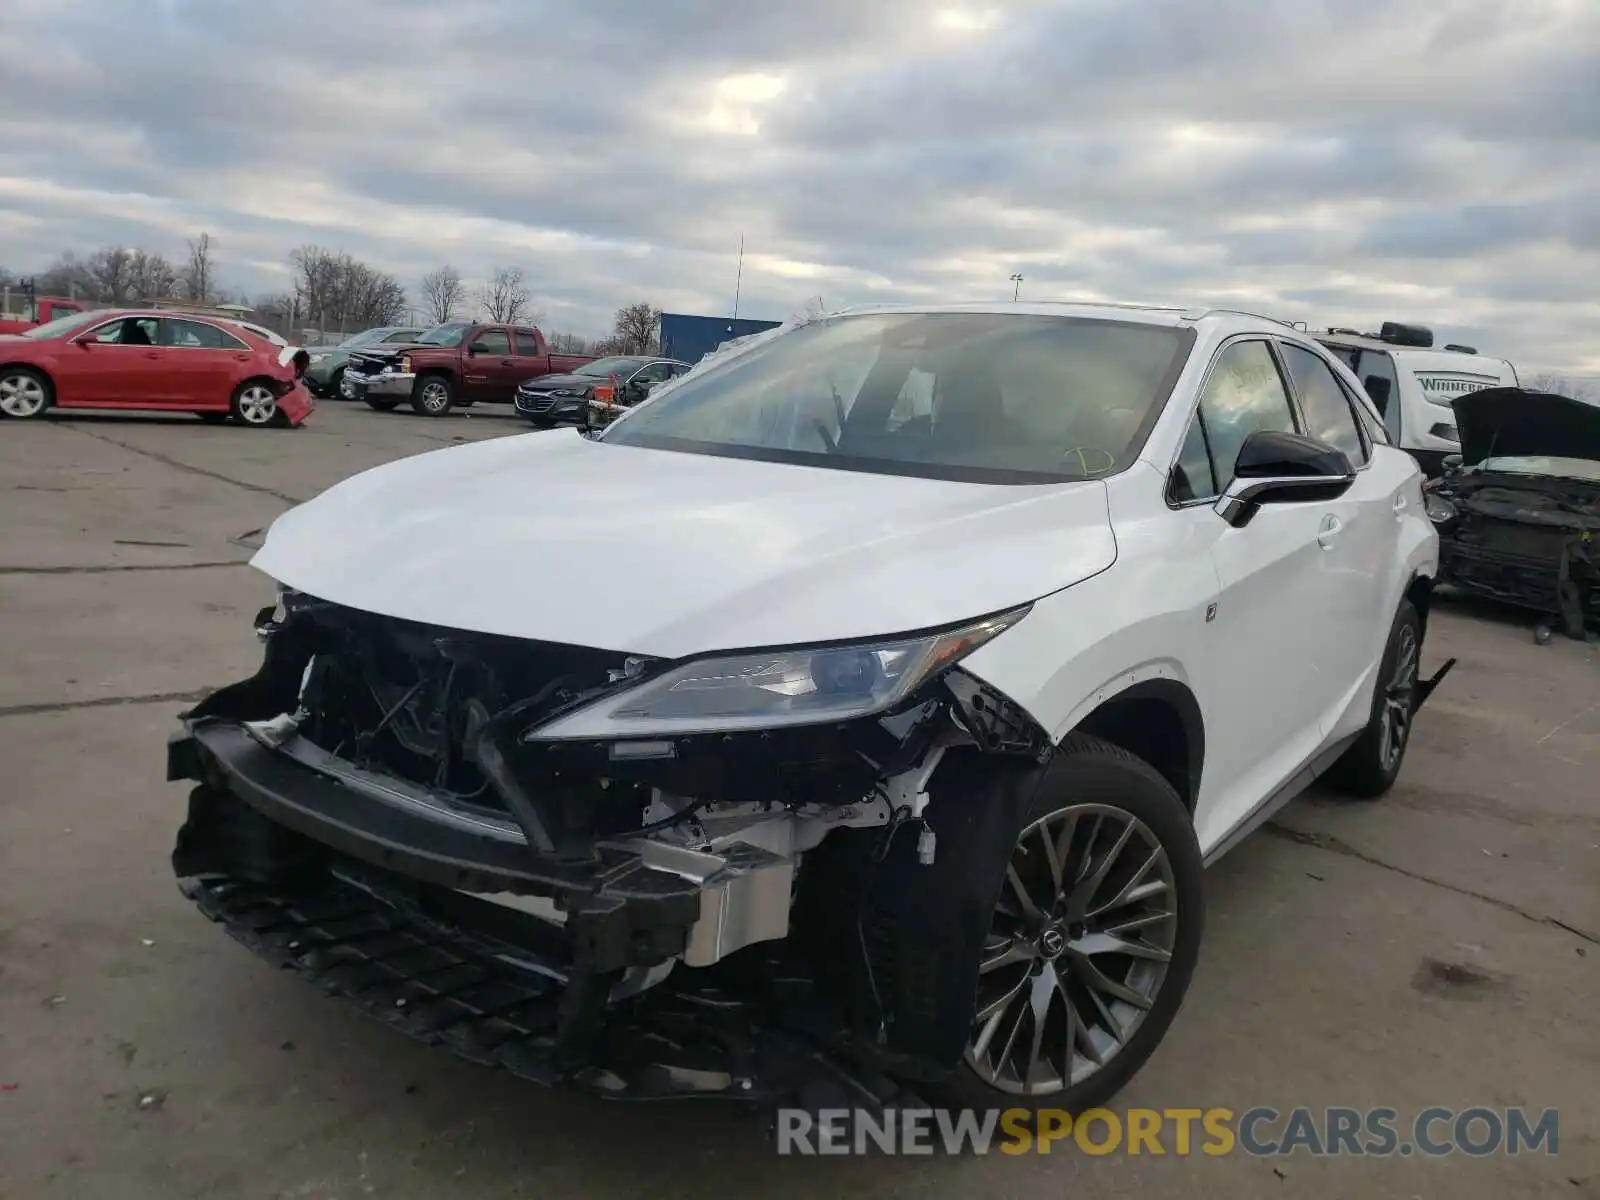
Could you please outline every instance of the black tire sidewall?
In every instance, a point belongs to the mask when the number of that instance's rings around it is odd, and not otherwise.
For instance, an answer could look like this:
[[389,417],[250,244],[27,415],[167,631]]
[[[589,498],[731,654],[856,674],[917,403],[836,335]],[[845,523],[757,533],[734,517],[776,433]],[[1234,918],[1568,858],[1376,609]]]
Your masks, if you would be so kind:
[[[1094,803],[1116,807],[1141,821],[1159,840],[1171,862],[1179,906],[1173,956],[1155,1003],[1136,1032],[1108,1066],[1076,1086],[1052,1095],[1026,1096],[1004,1092],[985,1083],[961,1060],[943,1089],[948,1099],[960,1106],[1063,1110],[1074,1114],[1104,1104],[1121,1089],[1148,1060],[1167,1033],[1182,1004],[1198,961],[1204,928],[1204,864],[1191,818],[1172,786],[1145,762],[1110,744],[1081,734],[1068,737],[1007,842],[1008,853],[1023,829],[1051,813],[1074,804]],[[997,865],[989,909],[998,901],[1006,864]]]
[[1404,766],[1414,728],[1416,709],[1414,701],[1405,741],[1392,769],[1385,769],[1382,762],[1382,717],[1389,682],[1393,674],[1402,629],[1409,623],[1415,629],[1419,664],[1424,640],[1424,630],[1420,615],[1410,599],[1403,599],[1397,609],[1378,669],[1367,724],[1357,739],[1328,772],[1328,781],[1340,791],[1359,798],[1372,799],[1385,794],[1393,785]]

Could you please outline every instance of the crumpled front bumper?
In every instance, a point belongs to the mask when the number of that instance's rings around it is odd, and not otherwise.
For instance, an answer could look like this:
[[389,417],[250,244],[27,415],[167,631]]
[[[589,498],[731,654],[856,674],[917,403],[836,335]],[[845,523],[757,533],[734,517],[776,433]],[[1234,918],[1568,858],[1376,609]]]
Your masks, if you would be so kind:
[[411,396],[416,376],[410,372],[387,372],[375,374],[366,374],[347,368],[341,382],[341,394],[348,399],[362,400],[371,397],[406,399]]
[[[195,805],[242,804],[270,824],[254,840],[278,843],[284,869],[349,861],[397,874],[421,886],[492,897],[509,908],[527,908],[527,896],[554,902],[575,969],[600,974],[657,966],[679,957],[690,966],[708,966],[745,945],[785,936],[794,860],[744,843],[707,854],[634,838],[598,843],[591,858],[576,861],[535,853],[511,823],[430,803],[420,789],[338,768],[339,761],[310,746],[297,757],[269,743],[258,727],[231,721],[198,721],[173,737],[168,746],[168,778],[199,780],[210,793]],[[244,861],[247,848],[212,835],[230,823],[196,809],[180,837],[174,865],[180,875],[246,872],[269,880],[280,871],[272,861]],[[313,755],[321,755],[330,770],[316,770]]]

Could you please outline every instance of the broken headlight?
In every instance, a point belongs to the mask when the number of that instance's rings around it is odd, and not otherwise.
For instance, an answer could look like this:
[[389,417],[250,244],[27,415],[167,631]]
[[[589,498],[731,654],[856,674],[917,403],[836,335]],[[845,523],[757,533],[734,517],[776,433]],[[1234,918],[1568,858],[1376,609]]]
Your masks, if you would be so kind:
[[1447,500],[1436,494],[1428,494],[1425,498],[1424,506],[1426,514],[1434,524],[1444,524],[1454,519],[1457,514],[1455,507]]
[[1010,627],[1028,611],[1026,607],[942,632],[847,646],[805,647],[707,657],[681,663],[644,682],[527,731],[526,741],[606,739],[749,730],[833,722],[865,716],[892,708],[928,680]]

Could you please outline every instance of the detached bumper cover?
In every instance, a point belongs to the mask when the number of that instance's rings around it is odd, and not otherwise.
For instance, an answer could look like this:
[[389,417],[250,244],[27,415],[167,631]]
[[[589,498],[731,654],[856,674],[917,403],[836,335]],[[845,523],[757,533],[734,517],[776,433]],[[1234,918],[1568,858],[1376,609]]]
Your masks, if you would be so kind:
[[278,398],[278,406],[292,426],[298,426],[304,422],[315,409],[315,400],[303,383],[297,382],[291,390]]

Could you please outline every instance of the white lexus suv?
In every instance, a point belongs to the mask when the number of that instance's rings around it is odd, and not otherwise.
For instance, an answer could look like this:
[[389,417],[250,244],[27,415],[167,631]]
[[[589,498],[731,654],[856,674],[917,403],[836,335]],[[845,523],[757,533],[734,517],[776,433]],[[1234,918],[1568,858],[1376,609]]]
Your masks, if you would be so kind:
[[1204,867],[1320,774],[1357,797],[1383,794],[1399,773],[1415,712],[1437,681],[1417,674],[1438,552],[1415,461],[1387,443],[1380,418],[1347,368],[1310,337],[1273,320],[1227,311],[1009,304],[854,311],[801,320],[719,352],[595,437],[555,430],[456,447],[367,470],[279,518],[253,563],[280,584],[280,602],[259,616],[263,666],[190,710],[168,746],[168,777],[195,781],[173,862],[187,895],[249,946],[411,1033],[530,1077],[624,1097],[719,1093],[773,1103],[839,1092],[886,1103],[904,1087],[960,1103],[1085,1107],[1107,1099],[1148,1058],[1175,1018],[1201,948]]

